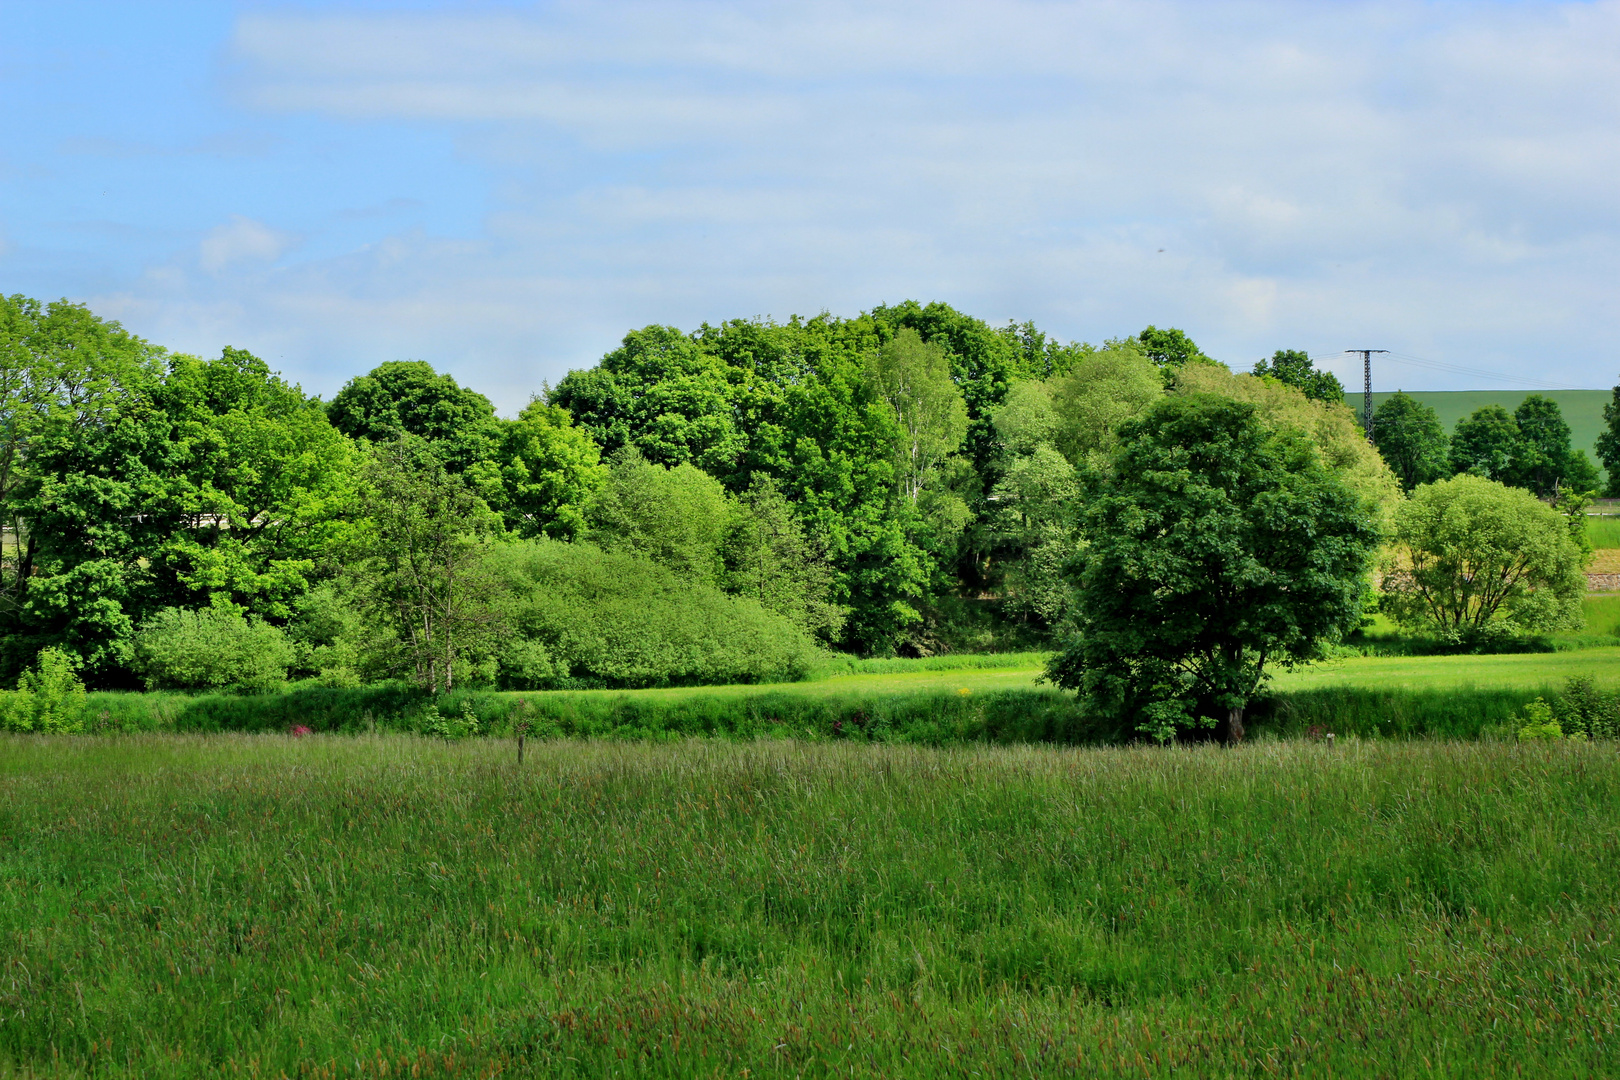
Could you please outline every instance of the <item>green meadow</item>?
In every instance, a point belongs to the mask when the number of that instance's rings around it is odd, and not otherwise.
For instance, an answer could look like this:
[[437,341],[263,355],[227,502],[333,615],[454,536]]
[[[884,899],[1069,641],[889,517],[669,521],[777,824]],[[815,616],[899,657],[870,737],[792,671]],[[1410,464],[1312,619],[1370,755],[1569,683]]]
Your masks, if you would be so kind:
[[0,1072],[38,1076],[749,1076],[1612,1076],[1620,1011],[1620,760],[1608,745],[1353,741],[1175,749],[927,748],[795,742],[534,743],[520,766],[508,741],[222,735],[0,739],[0,925],[7,951],[0,1009]]

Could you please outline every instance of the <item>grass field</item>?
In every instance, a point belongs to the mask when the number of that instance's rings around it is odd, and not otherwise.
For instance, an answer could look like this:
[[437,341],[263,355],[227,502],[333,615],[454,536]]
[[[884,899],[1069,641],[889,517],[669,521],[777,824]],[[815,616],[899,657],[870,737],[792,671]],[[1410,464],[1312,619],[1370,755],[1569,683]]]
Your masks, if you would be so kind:
[[1244,749],[951,749],[791,743],[555,743],[534,747],[520,768],[507,741],[238,736],[0,739],[1,1072],[46,1076],[1273,1076],[1612,1076],[1620,1011],[1620,763],[1610,746],[1423,743],[1275,744]]
[[1595,549],[1613,549],[1620,548],[1620,517],[1593,517],[1586,518],[1587,534]]
[[[1602,475],[1603,469],[1595,454],[1595,442],[1604,426],[1602,407],[1613,400],[1612,390],[1571,390],[1567,391],[1455,391],[1451,392],[1409,391],[1410,396],[1434,408],[1448,435],[1454,431],[1457,421],[1488,405],[1498,405],[1512,414],[1529,393],[1539,393],[1557,403],[1571,429],[1572,446],[1584,450]],[[1347,393],[1346,402],[1360,419],[1364,397],[1358,393]],[[1379,391],[1373,395],[1375,414],[1377,407],[1392,393]]]

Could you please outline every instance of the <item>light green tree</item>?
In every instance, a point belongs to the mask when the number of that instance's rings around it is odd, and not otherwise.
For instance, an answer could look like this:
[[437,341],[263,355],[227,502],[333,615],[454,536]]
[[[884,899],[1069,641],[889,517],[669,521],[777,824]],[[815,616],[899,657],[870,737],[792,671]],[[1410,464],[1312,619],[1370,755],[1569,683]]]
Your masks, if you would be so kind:
[[1105,463],[1118,446],[1118,432],[1127,423],[1144,415],[1164,395],[1164,381],[1158,369],[1131,342],[1116,347],[1089,353],[1076,360],[1067,373],[1049,383],[1055,421],[1052,438],[1058,450],[1076,467],[1095,468]]
[[1477,476],[1465,474],[1417,488],[1396,512],[1394,537],[1396,557],[1383,573],[1381,609],[1402,625],[1469,639],[1491,633],[1583,626],[1581,603],[1585,590],[1584,555],[1564,516],[1527,491]]
[[585,507],[607,478],[607,468],[600,463],[600,450],[587,432],[573,423],[567,411],[537,399],[524,408],[515,421],[502,424],[498,457],[502,483],[499,507],[509,529],[524,537],[548,536],[571,540],[585,528]]
[[690,464],[683,463],[670,468],[650,462],[631,446],[614,454],[606,481],[587,507],[588,538],[605,550],[630,552],[652,560],[693,581],[708,585],[719,584],[724,568],[721,550],[730,514],[725,490],[717,480]]
[[952,379],[949,356],[941,346],[927,343],[913,330],[906,328],[871,355],[867,365],[867,379],[874,393],[891,408],[898,428],[895,456],[900,490],[914,505],[947,457],[960,447],[968,429],[968,413],[960,390]]
[[490,552],[502,531],[499,517],[478,497],[465,477],[449,471],[441,455],[423,438],[407,435],[374,447],[365,470],[360,503],[362,519],[354,540],[349,578],[355,598],[373,623],[387,627],[394,635],[383,664],[433,694],[453,689],[458,678],[474,672],[494,675],[493,651],[501,637],[500,583],[490,564]]

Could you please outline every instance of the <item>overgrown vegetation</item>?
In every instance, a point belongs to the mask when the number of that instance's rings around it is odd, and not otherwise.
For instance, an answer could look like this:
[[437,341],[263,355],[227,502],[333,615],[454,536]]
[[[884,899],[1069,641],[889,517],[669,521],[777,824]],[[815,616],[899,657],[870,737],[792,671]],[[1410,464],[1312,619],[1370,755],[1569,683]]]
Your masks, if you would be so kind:
[[955,750],[794,744],[532,744],[520,769],[509,742],[272,737],[0,741],[0,891],[11,975],[0,985],[0,1058],[39,1074],[122,1076],[388,1075],[779,1076],[1091,1075],[1598,1076],[1610,1071],[1620,995],[1616,941],[1620,758],[1592,744],[1293,743],[1237,750]]

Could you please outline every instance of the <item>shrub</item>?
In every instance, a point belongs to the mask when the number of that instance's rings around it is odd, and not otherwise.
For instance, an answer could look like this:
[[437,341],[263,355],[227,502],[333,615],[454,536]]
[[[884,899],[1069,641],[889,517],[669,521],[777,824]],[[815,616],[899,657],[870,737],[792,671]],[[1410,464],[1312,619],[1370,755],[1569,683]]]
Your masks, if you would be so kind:
[[20,677],[18,690],[8,694],[0,705],[0,728],[12,731],[35,731],[49,733],[70,733],[82,730],[86,711],[86,689],[76,673],[80,662],[68,652],[48,646],[39,655],[34,666]]
[[1516,733],[1520,741],[1556,740],[1564,738],[1564,732],[1558,721],[1554,718],[1551,706],[1543,698],[1537,698],[1524,707],[1523,722]]
[[510,689],[659,686],[794,681],[805,677],[821,657],[805,632],[750,598],[729,596],[714,586],[683,577],[651,560],[626,552],[605,552],[590,544],[539,540],[510,545],[496,553],[509,590],[508,622],[513,631],[501,656],[499,683]]
[[297,653],[281,630],[228,607],[191,610],[167,607],[145,620],[134,637],[135,667],[149,689],[225,689],[251,692],[269,690],[283,684]]
[[1590,677],[1570,677],[1564,691],[1553,700],[1552,711],[1564,733],[1591,738],[1612,738],[1620,735],[1620,696],[1599,692]]

